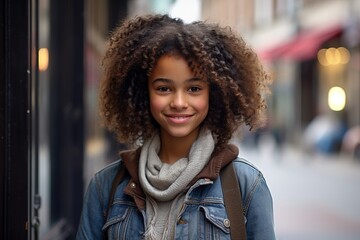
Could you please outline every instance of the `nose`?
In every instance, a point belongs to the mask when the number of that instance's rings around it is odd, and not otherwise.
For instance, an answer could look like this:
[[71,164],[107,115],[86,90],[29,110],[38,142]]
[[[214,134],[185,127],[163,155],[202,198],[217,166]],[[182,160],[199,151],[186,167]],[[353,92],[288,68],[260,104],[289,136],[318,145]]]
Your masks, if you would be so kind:
[[178,92],[174,94],[170,104],[170,107],[176,109],[182,109],[187,108],[188,104],[187,98],[186,94],[179,92]]

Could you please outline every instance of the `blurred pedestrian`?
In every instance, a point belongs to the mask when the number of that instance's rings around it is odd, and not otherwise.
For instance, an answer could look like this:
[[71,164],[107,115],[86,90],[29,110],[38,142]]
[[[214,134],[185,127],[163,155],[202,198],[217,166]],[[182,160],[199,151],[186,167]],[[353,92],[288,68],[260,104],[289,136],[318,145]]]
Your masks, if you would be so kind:
[[[245,160],[239,158],[237,147],[228,143],[236,129],[244,123],[254,129],[259,125],[265,105],[264,96],[269,78],[259,61],[257,56],[246,44],[243,40],[228,28],[224,28],[214,24],[199,22],[185,24],[182,20],[163,15],[146,15],[127,20],[113,32],[109,40],[109,47],[103,60],[104,72],[100,96],[102,117],[106,126],[116,134],[119,141],[140,146],[120,153],[120,160],[106,167],[95,175],[91,181],[85,196],[82,214],[76,239],[230,239],[230,231],[241,226],[230,226],[227,212],[232,210],[225,207],[219,172],[225,165],[232,164],[235,170],[242,193],[243,213],[238,211],[237,216],[245,218],[247,239],[275,239],[273,220],[273,208],[271,195],[263,176],[255,167]],[[111,187],[122,165],[126,170],[124,178],[116,187],[115,195],[110,197]]]

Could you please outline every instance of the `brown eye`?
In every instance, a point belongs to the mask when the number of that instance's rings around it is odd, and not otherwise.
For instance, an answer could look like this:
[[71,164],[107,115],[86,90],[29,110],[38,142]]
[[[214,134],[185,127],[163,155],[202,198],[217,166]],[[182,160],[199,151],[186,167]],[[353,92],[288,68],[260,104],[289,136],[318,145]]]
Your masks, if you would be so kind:
[[201,90],[201,88],[197,86],[194,86],[189,88],[189,92],[197,92]]
[[169,92],[170,90],[170,88],[163,86],[160,87],[159,88],[158,86],[157,91],[162,92]]

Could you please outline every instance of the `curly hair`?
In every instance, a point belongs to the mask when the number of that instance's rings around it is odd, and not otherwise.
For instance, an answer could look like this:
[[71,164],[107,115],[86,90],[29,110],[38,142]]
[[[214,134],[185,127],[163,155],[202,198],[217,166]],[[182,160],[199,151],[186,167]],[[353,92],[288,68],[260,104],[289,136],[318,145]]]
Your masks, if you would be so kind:
[[100,112],[105,126],[115,133],[119,141],[130,143],[147,140],[160,127],[150,113],[147,79],[158,59],[162,56],[169,54],[175,54],[184,58],[195,75],[207,80],[210,86],[209,111],[202,125],[208,128],[217,139],[217,147],[222,146],[230,140],[234,131],[243,123],[255,129],[262,121],[262,112],[266,107],[264,94],[268,91],[269,76],[263,68],[256,54],[245,42],[241,37],[236,35],[230,28],[199,21],[188,24],[184,23],[181,19],[173,18],[167,15],[146,15],[127,20],[111,33],[108,43],[109,47],[103,59],[104,77],[101,83],[100,98]]

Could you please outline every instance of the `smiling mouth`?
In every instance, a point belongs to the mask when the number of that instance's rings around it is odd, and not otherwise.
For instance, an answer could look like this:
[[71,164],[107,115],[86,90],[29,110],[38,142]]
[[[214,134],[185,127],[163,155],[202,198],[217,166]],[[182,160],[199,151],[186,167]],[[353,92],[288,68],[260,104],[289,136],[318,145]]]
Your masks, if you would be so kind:
[[183,119],[191,117],[193,115],[188,114],[190,115],[179,115],[165,114],[166,117],[178,119]]
[[179,124],[180,123],[185,123],[194,115],[189,114],[185,115],[179,115],[165,114],[165,115],[171,122]]

